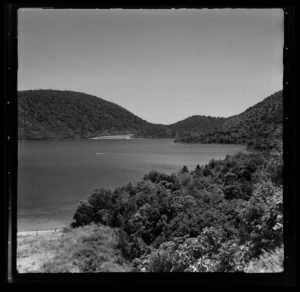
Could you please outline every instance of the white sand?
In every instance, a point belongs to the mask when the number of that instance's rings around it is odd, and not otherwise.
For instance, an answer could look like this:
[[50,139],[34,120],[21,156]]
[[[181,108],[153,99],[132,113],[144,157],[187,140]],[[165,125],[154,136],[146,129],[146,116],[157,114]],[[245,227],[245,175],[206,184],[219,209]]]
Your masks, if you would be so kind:
[[92,138],[89,139],[92,139],[96,140],[101,139],[134,139],[131,137],[135,134],[124,134],[122,135],[112,135],[100,136]]

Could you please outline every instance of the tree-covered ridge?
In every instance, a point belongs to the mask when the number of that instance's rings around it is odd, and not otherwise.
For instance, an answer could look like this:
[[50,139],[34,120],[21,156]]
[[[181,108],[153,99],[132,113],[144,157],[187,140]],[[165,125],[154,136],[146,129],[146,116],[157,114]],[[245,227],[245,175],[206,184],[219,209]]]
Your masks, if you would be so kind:
[[140,128],[147,127],[151,127],[151,124],[134,115],[125,109],[115,104],[87,94],[69,91],[47,90],[31,90],[27,91],[19,91],[18,104],[19,115],[18,119],[19,139],[48,139],[73,138],[78,139],[83,138],[87,138],[99,135],[126,133],[136,133]]
[[263,260],[267,263],[274,260],[273,252],[276,251],[275,261],[270,263],[271,268],[282,271],[282,260],[276,258],[276,254],[281,254],[283,241],[282,236],[282,156],[280,152],[273,151],[272,153],[264,153],[238,154],[234,156],[228,156],[223,160],[212,160],[205,166],[198,166],[192,171],[185,167],[170,176],[153,170],[135,185],[129,184],[113,190],[100,188],[94,191],[92,195],[85,201],[81,201],[74,216],[73,227],[95,223],[99,223],[119,229],[119,245],[124,257],[130,261],[133,267],[133,271],[161,272],[237,272],[253,270],[253,262],[259,268],[259,257],[269,253]]
[[48,90],[29,90],[27,91],[20,91],[18,95],[18,137],[23,140],[38,139],[83,139],[103,135],[126,134],[126,133],[135,134],[136,137],[153,138],[171,138],[189,134],[197,134],[214,130],[221,124],[224,119],[211,117],[199,116],[192,117],[171,125],[153,124],[146,121],[138,117],[127,110],[113,103],[109,102],[97,97],[82,93],[70,91]]
[[169,128],[173,130],[175,134],[176,137],[181,137],[188,133],[191,135],[193,135],[201,133],[205,133],[217,130],[227,119],[225,119],[227,118],[196,115],[197,116],[192,116],[185,119],[176,123],[170,125]]
[[197,143],[246,144],[251,148],[266,150],[280,144],[282,137],[282,90],[276,93],[238,115],[228,118],[219,118],[207,116],[194,116],[170,125],[152,124],[136,116],[120,106],[97,97],[82,93],[69,91],[46,90],[19,91],[18,106],[18,139],[83,139],[103,135],[123,134],[132,133],[137,137],[152,138],[176,138],[175,142]]
[[280,145],[282,140],[283,102],[282,91],[279,91],[263,100],[263,101],[248,109],[244,112],[238,115],[226,119],[219,129],[215,131],[213,131],[199,135],[191,135],[177,139],[177,142],[196,143],[244,144],[247,144],[251,148],[266,150],[273,149],[276,145]]

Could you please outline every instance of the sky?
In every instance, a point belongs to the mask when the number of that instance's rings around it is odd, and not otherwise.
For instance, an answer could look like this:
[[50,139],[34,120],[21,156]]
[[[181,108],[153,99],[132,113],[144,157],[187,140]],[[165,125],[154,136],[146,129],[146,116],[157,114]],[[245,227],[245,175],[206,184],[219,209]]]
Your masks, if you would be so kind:
[[152,123],[170,124],[194,115],[201,115],[226,117],[238,114],[279,90],[283,89],[283,26],[284,12],[280,9],[141,9],[134,10],[113,9],[18,9],[18,90],[41,89],[53,89],[78,91],[97,96],[120,105],[140,117]]

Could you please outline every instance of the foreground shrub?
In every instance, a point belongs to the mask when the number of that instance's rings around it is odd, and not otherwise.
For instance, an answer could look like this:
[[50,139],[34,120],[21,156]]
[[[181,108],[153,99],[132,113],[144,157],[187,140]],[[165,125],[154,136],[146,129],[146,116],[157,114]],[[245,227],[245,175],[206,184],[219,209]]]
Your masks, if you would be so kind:
[[248,203],[248,206],[243,210],[242,223],[239,236],[242,243],[243,242],[247,241],[251,242],[250,255],[252,257],[256,257],[260,255],[263,250],[268,251],[273,250],[282,245],[283,239],[282,197],[282,188],[274,185],[271,181],[268,180],[256,185],[253,195]]
[[172,270],[173,264],[170,253],[167,251],[162,250],[161,252],[160,250],[152,254],[149,260],[148,272],[171,272]]
[[[203,167],[197,166],[195,170],[189,171],[186,166],[175,174],[167,175],[158,172],[152,171],[134,185],[129,184],[118,188],[113,191],[101,188],[97,190],[85,201],[81,202],[74,216],[75,226],[83,225],[95,222],[118,228],[119,232],[118,248],[126,259],[132,262],[136,271],[165,272],[241,272],[250,259],[259,257],[263,250],[269,252],[282,245],[283,222],[282,217],[282,188],[280,179],[282,171],[282,156],[275,154],[239,154],[232,156],[228,156],[223,160],[213,160]],[[90,258],[85,255],[93,254],[92,250],[80,253],[80,257],[89,270],[100,269],[93,263],[102,261],[95,254]]]
[[73,225],[74,226],[81,226],[89,224],[94,221],[95,217],[95,213],[93,208],[91,204],[89,202],[85,201],[80,201],[80,202],[75,213],[73,218],[75,221]]
[[[148,254],[143,256],[139,259],[135,259],[133,263],[135,271],[146,272],[204,272],[227,271],[235,271],[237,265],[236,263],[238,258],[237,249],[233,249],[233,252],[225,254],[224,249],[225,232],[221,229],[212,228],[205,228],[197,238],[190,238],[187,236],[176,238],[174,240],[161,244],[158,249],[154,249]],[[226,263],[232,263],[231,266],[229,264],[225,267]],[[231,243],[234,248],[236,246]]]
[[55,257],[45,263],[41,272],[52,273],[65,273],[69,272],[82,273],[105,272],[123,272],[130,271],[130,267],[122,256],[121,252],[118,248],[118,237],[115,230],[106,226],[93,224],[87,226],[75,228],[63,233],[56,242],[57,249]]
[[245,272],[250,273],[264,273],[283,272],[284,268],[284,251],[283,247],[281,247],[276,249],[272,252],[263,252],[263,254],[257,259],[250,262],[244,269]]

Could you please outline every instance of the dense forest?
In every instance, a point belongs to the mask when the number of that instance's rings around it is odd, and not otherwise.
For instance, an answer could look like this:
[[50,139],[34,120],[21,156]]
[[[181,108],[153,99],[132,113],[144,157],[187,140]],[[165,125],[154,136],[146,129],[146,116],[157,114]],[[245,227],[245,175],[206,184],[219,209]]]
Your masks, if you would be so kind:
[[282,91],[280,91],[266,98],[261,102],[252,107],[248,108],[245,112],[227,119],[222,124],[216,131],[211,131],[198,135],[190,135],[177,139],[176,142],[197,143],[243,144],[247,144],[249,148],[264,150],[272,149],[280,144],[282,140],[282,122],[283,116],[282,95]]
[[30,90],[18,92],[18,139],[23,140],[56,139],[85,139],[97,136],[105,135],[124,134],[135,134],[135,137],[152,138],[169,138],[180,137],[187,134],[198,134],[217,129],[224,119],[211,117],[200,116],[192,117],[171,125],[152,124],[138,117],[127,110],[113,103],[104,100],[100,98],[82,93],[69,91],[47,90]]
[[[228,156],[223,160],[212,160],[205,166],[197,165],[196,169],[190,170],[185,166],[176,173],[169,175],[155,171],[146,174],[142,180],[133,185],[131,183],[113,190],[101,188],[95,190],[87,200],[81,201],[74,215],[73,228],[84,225],[97,224],[109,226],[118,232],[119,242],[117,247],[131,267],[131,271],[140,272],[262,272],[278,272],[283,270],[282,171],[282,153],[275,151],[268,153],[237,154],[233,156]],[[92,259],[85,268],[91,272],[96,271],[101,264],[97,259]],[[83,258],[90,257],[88,252]]]
[[192,116],[188,118],[173,124],[169,125],[169,127],[172,131],[173,132],[175,137],[181,137],[187,134],[192,135],[196,135],[200,133],[204,133],[211,132],[216,130],[227,120],[226,118],[218,117],[204,116],[198,115],[196,116]]
[[82,93],[68,91],[46,90],[31,90],[27,91],[20,91],[18,97],[18,133],[19,139],[29,140],[34,139],[76,139],[89,138],[99,135],[135,133],[142,128],[152,127],[152,125],[119,106],[104,100],[100,98]]

